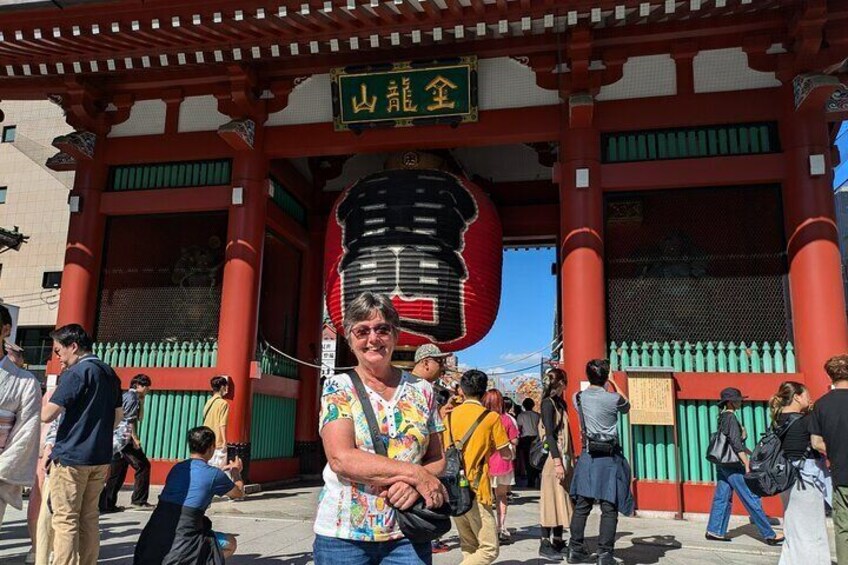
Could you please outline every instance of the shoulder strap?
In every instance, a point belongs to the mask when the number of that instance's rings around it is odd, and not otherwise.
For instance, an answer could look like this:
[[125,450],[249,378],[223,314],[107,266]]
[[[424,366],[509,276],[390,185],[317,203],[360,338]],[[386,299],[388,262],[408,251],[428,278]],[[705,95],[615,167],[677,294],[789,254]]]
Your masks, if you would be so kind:
[[587,432],[585,424],[581,400],[582,390],[576,394],[575,398],[578,410],[578,414],[580,422],[581,432],[581,438],[584,448],[587,446]]
[[789,428],[803,418],[803,414],[799,414],[790,414],[785,423],[777,429],[776,428],[775,432],[778,438],[782,440],[788,432]]
[[479,425],[486,417],[491,411],[484,409],[484,411],[480,414],[472,425],[460,440],[454,444],[462,452],[464,449],[465,445]]
[[213,400],[206,408],[203,415],[203,419],[204,421],[213,407],[214,407],[218,400],[225,400],[221,397],[217,397],[219,398]]
[[367,422],[371,437],[373,446],[376,454],[384,456],[388,456],[385,445],[381,439],[381,435],[377,420],[369,396],[361,379],[355,370],[351,370],[346,373],[350,378],[353,384]]

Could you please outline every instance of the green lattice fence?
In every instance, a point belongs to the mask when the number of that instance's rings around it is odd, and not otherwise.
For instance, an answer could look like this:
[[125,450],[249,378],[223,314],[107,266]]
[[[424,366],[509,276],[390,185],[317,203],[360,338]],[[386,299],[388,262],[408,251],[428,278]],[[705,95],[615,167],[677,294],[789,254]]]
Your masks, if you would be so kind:
[[139,436],[147,456],[152,459],[183,459],[189,456],[186,440],[187,430],[202,424],[202,408],[212,393],[197,391],[153,391],[147,395],[144,402],[144,412]]
[[231,183],[232,163],[229,159],[148,164],[134,165],[121,165],[110,167],[108,190],[115,191],[124,191],[158,189],[165,188],[180,188],[227,185]]
[[[715,466],[704,458],[710,436],[717,428],[719,409],[716,401],[680,401],[677,407],[683,481],[710,482],[715,481]],[[634,478],[650,480],[677,480],[672,428],[668,426],[632,426],[634,454],[632,458]],[[766,432],[769,421],[768,411],[766,402],[750,402],[744,404],[738,415],[747,432],[746,444],[752,450],[758,439]],[[619,432],[626,456],[630,458],[631,442],[628,416],[619,418]]]
[[780,151],[778,128],[776,122],[691,127],[660,130],[609,133],[602,136],[603,158],[605,163],[612,163],[739,155],[774,153]]
[[613,370],[620,370],[630,367],[648,368],[673,367],[675,371],[694,372],[782,373],[796,373],[796,367],[793,343],[753,343],[749,345],[744,342],[737,344],[733,342],[676,342],[630,343],[610,343],[609,352],[610,365]]
[[271,350],[266,350],[257,352],[257,356],[260,364],[260,368],[263,374],[275,375],[294,379],[298,378],[297,368],[297,364],[293,361],[282,355]]
[[251,418],[251,446],[252,458],[257,460],[261,459],[284,458],[292,457],[294,453],[295,419],[297,404],[296,399],[276,397],[262,394],[254,394]]
[[133,343],[117,342],[95,343],[93,349],[94,353],[107,364],[114,367],[159,367],[182,368],[216,367],[218,347],[216,341],[184,341],[182,342],[137,342]]

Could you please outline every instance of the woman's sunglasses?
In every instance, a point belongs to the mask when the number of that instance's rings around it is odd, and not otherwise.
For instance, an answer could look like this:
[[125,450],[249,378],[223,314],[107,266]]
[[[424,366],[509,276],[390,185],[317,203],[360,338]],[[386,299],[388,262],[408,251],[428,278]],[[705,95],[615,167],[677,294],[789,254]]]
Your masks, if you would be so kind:
[[387,337],[392,334],[393,329],[391,325],[387,324],[379,324],[373,327],[365,326],[358,326],[352,329],[351,333],[355,338],[360,339],[368,337],[372,331],[379,337]]

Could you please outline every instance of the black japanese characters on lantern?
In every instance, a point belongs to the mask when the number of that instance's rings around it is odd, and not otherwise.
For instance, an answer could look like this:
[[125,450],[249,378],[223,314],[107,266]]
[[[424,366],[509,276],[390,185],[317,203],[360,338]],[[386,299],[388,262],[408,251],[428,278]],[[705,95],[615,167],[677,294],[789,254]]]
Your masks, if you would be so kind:
[[411,171],[397,170],[373,175],[358,182],[344,197],[337,207],[336,218],[342,228],[344,253],[339,268],[342,278],[343,308],[364,290],[396,295],[408,300],[430,300],[433,305],[433,316],[429,319],[402,318],[403,329],[440,342],[453,341],[463,336],[465,319],[462,304],[462,283],[467,279],[468,271],[461,253],[464,243],[464,234],[477,212],[477,206],[470,193],[451,175],[437,171]]

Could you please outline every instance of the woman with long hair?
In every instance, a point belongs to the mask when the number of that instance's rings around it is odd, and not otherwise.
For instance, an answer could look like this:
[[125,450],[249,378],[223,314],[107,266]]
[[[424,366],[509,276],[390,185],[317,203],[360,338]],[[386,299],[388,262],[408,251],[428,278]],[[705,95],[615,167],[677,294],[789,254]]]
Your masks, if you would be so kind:
[[[505,459],[496,451],[489,458],[489,472],[497,506],[497,511],[496,515],[499,535],[499,540],[503,543],[510,541],[510,535],[506,526],[506,518],[508,503],[508,495],[512,486],[515,485],[515,479],[513,461]],[[501,392],[496,389],[491,389],[484,394],[481,403],[487,409],[500,415],[500,418],[514,451],[518,441],[518,429],[512,417],[504,411],[504,398]]]
[[562,396],[567,384],[567,375],[562,369],[552,368],[545,373],[545,384],[541,401],[541,420],[539,426],[539,436],[547,446],[549,454],[541,473],[540,520],[542,535],[539,554],[544,557],[555,559],[561,559],[566,546],[563,540],[563,533],[566,525],[570,523],[573,509],[572,502],[568,494],[573,467],[573,454],[569,437],[567,408]]
[[780,494],[784,509],[784,527],[785,539],[779,565],[829,565],[830,559],[824,503],[830,490],[830,475],[820,455],[810,446],[809,413],[813,407],[809,393],[803,384],[793,381],[784,381],[769,402],[772,423],[782,438],[782,446],[785,457],[796,467],[798,474],[794,485]]

